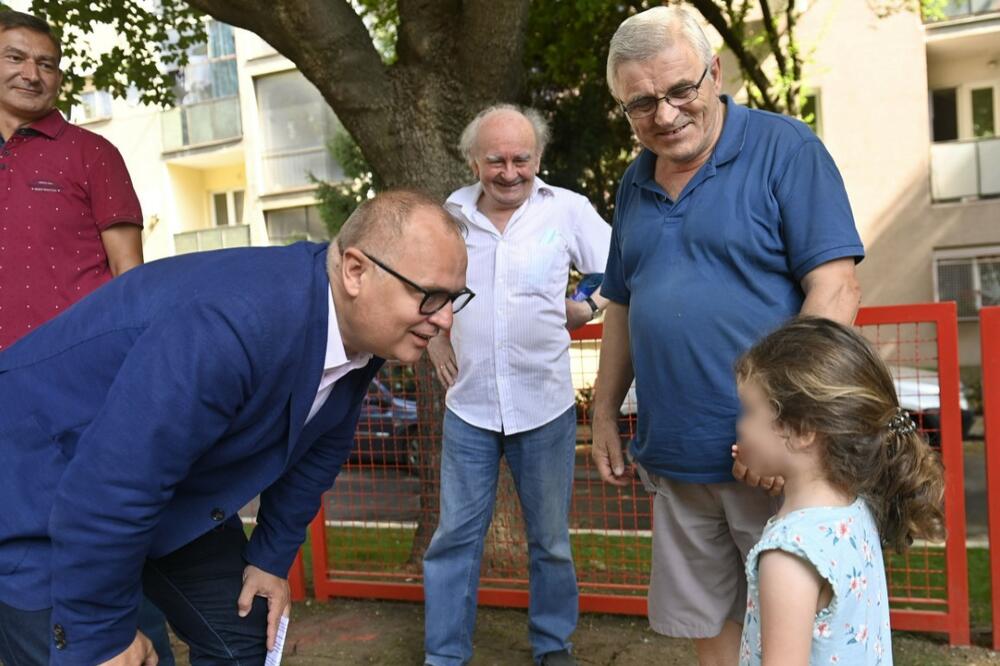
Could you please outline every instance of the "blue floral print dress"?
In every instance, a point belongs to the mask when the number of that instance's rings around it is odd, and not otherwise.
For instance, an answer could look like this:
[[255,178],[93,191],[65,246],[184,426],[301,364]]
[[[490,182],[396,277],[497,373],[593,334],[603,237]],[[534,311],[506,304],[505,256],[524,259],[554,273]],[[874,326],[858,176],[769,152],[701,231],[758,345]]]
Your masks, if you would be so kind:
[[880,539],[874,519],[865,501],[860,498],[847,507],[818,507],[799,510],[768,522],[761,538],[747,557],[748,600],[741,642],[740,666],[755,666],[761,664],[761,633],[759,600],[758,557],[767,550],[783,550],[808,561],[831,586],[833,595],[830,605],[819,611],[814,618],[810,665],[814,666],[832,664],[890,666],[892,662],[887,586]]

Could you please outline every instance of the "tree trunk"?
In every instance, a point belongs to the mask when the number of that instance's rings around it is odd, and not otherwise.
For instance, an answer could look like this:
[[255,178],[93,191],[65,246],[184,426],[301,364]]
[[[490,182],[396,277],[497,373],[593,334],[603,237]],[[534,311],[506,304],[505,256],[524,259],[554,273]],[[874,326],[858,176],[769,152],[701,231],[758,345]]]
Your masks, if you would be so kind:
[[[317,87],[360,148],[376,176],[388,187],[417,188],[442,199],[472,178],[456,147],[462,127],[482,108],[496,102],[518,100],[524,75],[522,61],[529,0],[398,0],[397,62],[384,64],[363,23],[348,0],[188,0],[192,6],[230,24],[253,31],[294,62],[302,73]],[[418,405],[422,426],[421,440],[434,446],[421,446],[425,459],[421,461],[421,516],[409,561],[412,567],[419,563],[437,522],[441,416],[443,409],[443,393],[425,356],[417,365]]]

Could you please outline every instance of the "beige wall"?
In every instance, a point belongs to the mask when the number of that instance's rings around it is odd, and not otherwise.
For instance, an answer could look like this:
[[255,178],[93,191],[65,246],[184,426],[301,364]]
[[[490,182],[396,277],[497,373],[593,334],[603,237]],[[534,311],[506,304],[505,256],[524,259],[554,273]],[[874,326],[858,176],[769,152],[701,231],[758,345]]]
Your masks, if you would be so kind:
[[[932,59],[929,64],[925,30],[918,15],[906,12],[879,19],[862,0],[821,0],[808,10],[799,30],[805,48],[812,51],[805,69],[804,85],[821,90],[822,137],[841,170],[868,255],[858,269],[866,305],[933,302],[933,252],[937,248],[1000,243],[1000,200],[954,204],[932,204],[930,198],[930,126],[928,90],[938,82],[945,86],[972,80],[988,72],[984,61],[978,69],[969,62]],[[960,327],[960,354],[963,365],[979,364],[978,326],[964,323]]]

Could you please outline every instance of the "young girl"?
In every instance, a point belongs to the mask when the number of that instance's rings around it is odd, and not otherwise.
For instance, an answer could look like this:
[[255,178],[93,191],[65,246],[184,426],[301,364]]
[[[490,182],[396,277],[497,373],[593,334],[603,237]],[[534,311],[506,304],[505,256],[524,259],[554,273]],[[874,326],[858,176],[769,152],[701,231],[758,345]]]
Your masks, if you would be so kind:
[[763,339],[739,360],[736,371],[743,412],[738,425],[740,459],[757,474],[784,477],[784,504],[747,557],[748,601],[742,637],[740,664],[839,665],[892,664],[887,587],[882,554],[883,545],[902,553],[916,538],[943,539],[943,481],[941,465],[898,402],[889,371],[865,340],[853,330],[825,319],[800,317]]

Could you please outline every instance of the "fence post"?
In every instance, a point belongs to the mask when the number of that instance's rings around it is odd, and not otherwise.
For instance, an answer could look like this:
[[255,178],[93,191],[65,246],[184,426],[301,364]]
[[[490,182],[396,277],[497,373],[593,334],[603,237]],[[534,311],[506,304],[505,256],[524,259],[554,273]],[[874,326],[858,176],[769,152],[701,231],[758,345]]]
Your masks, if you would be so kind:
[[304,567],[301,547],[293,563],[289,572],[288,579],[292,601],[303,601],[306,597],[306,591],[304,571]]
[[1000,307],[991,307],[980,310],[980,325],[983,409],[985,430],[985,454],[990,565],[993,649],[1000,650],[1000,448],[1000,404]]
[[328,559],[326,536],[325,513],[325,508],[322,504],[310,527],[314,597],[318,601],[325,601],[331,596],[329,588]]

